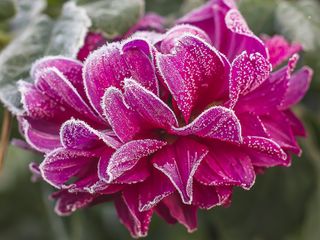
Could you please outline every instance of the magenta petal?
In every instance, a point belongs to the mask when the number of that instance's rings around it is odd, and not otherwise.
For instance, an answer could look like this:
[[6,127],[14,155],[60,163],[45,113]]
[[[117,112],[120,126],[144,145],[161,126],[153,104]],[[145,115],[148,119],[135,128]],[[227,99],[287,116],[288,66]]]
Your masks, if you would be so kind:
[[178,194],[172,194],[164,199],[163,202],[169,210],[170,213],[172,217],[176,219],[178,222],[186,227],[189,233],[194,232],[197,228],[197,207],[190,205],[186,205],[182,203],[180,198],[179,198]]
[[154,167],[163,173],[167,176],[178,191],[180,195],[183,202],[187,204],[191,204],[193,196],[192,197],[193,181],[193,177],[201,162],[208,152],[207,147],[191,139],[185,138],[181,138],[172,145],[166,147],[162,150],[155,154],[152,161]]
[[109,87],[106,91],[103,97],[102,102],[102,107],[105,115],[108,121],[116,135],[120,138],[122,142],[127,142],[133,139],[135,135],[141,131],[141,123],[140,116],[128,106],[124,99],[124,97],[120,90],[114,87]]
[[[244,50],[246,50],[250,53],[259,52],[265,57],[267,57],[267,51],[262,41],[251,32],[242,16],[236,8],[233,1],[228,1],[216,0],[214,1],[209,1],[208,3],[197,9],[192,11],[177,22],[180,23],[187,23],[200,28],[208,34],[214,46],[220,51],[228,57],[231,61]],[[224,40],[228,38],[228,41]]]
[[85,60],[91,52],[102,46],[106,41],[105,37],[100,33],[96,32],[89,32],[86,37],[85,40],[84,44],[79,51],[77,55],[77,59],[78,59],[81,61],[85,61]]
[[262,122],[259,116],[257,116],[251,113],[243,112],[245,113],[237,114],[237,116],[240,122],[242,129],[242,136],[255,136],[268,137],[265,127]]
[[285,94],[284,99],[281,105],[282,110],[283,109],[287,109],[301,101],[302,99],[305,95],[310,86],[311,80],[313,73],[312,69],[308,67],[304,67],[292,75],[289,81],[288,89],[287,90]]
[[182,35],[187,33],[191,35],[199,37],[201,39],[211,45],[211,41],[207,34],[201,29],[194,26],[185,24],[180,24],[182,25],[177,25],[173,27],[166,33],[161,42],[160,49],[162,53],[164,53],[168,54],[176,47],[177,41],[181,36]]
[[302,50],[302,46],[299,44],[292,44],[290,45],[284,37],[280,35],[276,35],[271,37],[267,36],[263,36],[262,38],[268,50],[270,58],[270,63],[275,67],[279,65],[284,61],[294,54],[300,52],[298,51]]
[[157,170],[153,169],[151,174],[149,178],[139,185],[139,210],[141,211],[145,211],[150,209],[157,205],[161,200],[169,195],[175,191],[175,189],[173,185],[167,177],[161,172]]
[[23,106],[26,113],[29,117],[36,119],[40,119],[49,120],[56,123],[60,123],[72,116],[72,111],[66,111],[67,109],[63,107],[56,101],[50,98],[42,92],[35,88],[33,84],[23,81],[19,81],[18,88],[21,94]]
[[236,101],[239,95],[244,95],[258,87],[264,81],[268,78],[271,71],[271,66],[269,62],[259,53],[253,53],[249,54],[245,51],[238,55],[232,63],[231,77],[230,82],[230,89],[229,96],[230,94],[230,99]]
[[60,71],[55,68],[47,68],[37,72],[36,76],[35,85],[38,89],[60,104],[63,103],[71,108],[81,114],[81,116],[85,116],[92,120],[93,120],[99,123],[100,119],[96,117],[96,116],[89,106],[84,101],[72,84],[69,81]]
[[102,145],[100,144],[103,143],[109,147],[116,149],[122,145],[117,138],[110,130],[98,131],[94,129],[84,122],[84,121],[72,119],[65,122],[62,126],[60,130],[60,136],[62,145],[67,148],[72,149],[93,149]]
[[194,198],[192,204],[195,205],[200,208],[205,209],[210,209],[216,206],[224,204],[229,198],[231,195],[232,191],[231,187],[219,186],[207,186],[195,181],[194,184]]
[[122,223],[127,227],[131,234],[133,238],[145,237],[147,234],[152,215],[153,211],[152,210],[141,212],[138,209],[138,196],[136,191],[132,188],[127,188],[123,193],[123,195],[116,198],[115,201],[115,206],[119,217]]
[[81,170],[94,161],[95,156],[92,153],[84,151],[68,150],[62,148],[58,148],[48,154],[44,160],[40,165],[41,174],[45,181],[46,181],[58,189],[72,177],[78,174]]
[[156,127],[167,129],[173,126],[177,126],[178,122],[174,114],[170,108],[159,98],[157,96],[140,85],[135,81],[131,79],[126,79],[124,89],[125,87],[125,97],[126,101],[130,107],[136,111],[143,119],[143,120],[152,125]]
[[169,224],[173,224],[177,223],[177,221],[171,214],[169,208],[162,202],[164,201],[160,202],[155,206],[155,210],[158,215],[162,218]]
[[216,142],[211,144],[210,151],[199,168],[198,172],[196,173],[195,178],[202,184],[211,186],[216,185],[233,185],[240,186],[245,189],[250,189],[253,185],[255,181],[255,173],[250,159],[248,155],[240,148],[231,144],[225,143]]
[[[225,94],[228,78],[229,71],[228,73],[229,66],[225,66],[226,62],[216,49],[215,49],[201,39],[191,34],[185,34],[176,39],[175,47],[170,54],[165,54],[157,53],[156,60],[159,71],[174,99],[177,103],[179,109],[182,113],[186,122],[188,122],[193,109],[199,104],[203,107],[215,100],[221,99]],[[199,98],[199,96],[203,96],[203,98]]]
[[132,27],[129,30],[125,35],[125,37],[127,37],[133,34],[138,31],[150,31],[152,34],[152,31],[151,30],[159,32],[163,32],[164,30],[165,18],[155,13],[147,13]]
[[102,47],[91,54],[86,61],[84,65],[84,84],[86,89],[87,95],[95,109],[102,115],[103,113],[100,103],[106,89],[111,86],[121,88],[125,78],[135,77],[134,78],[145,87],[157,94],[157,82],[155,76],[154,67],[150,58],[152,58],[151,47],[147,42],[141,39],[135,39],[122,43],[113,43]]
[[[284,67],[271,74],[269,78],[267,79],[258,87],[244,96],[240,97],[235,107],[236,112],[252,112],[257,115],[268,114],[274,111],[280,107],[284,99],[284,97],[288,88],[290,76],[298,60],[298,56],[294,55],[289,61],[287,66]],[[265,104],[260,104],[263,102]]]
[[273,140],[279,144],[282,149],[291,151],[296,154],[301,154],[301,150],[297,143],[295,138],[291,129],[290,123],[286,117],[285,114],[279,111],[275,111],[269,115],[263,116],[261,116],[261,119],[264,125],[269,136],[269,138]]
[[122,146],[114,153],[110,159],[111,160],[102,158],[100,159],[98,167],[98,171],[100,179],[104,180],[108,183],[110,183],[118,178],[123,174],[132,169],[139,161],[141,159],[148,156],[162,148],[166,143],[161,141],[149,139],[144,139],[142,140],[135,140],[127,143]]
[[55,68],[59,70],[72,84],[77,90],[80,95],[85,99],[86,97],[84,90],[84,87],[82,77],[82,70],[83,64],[79,61],[70,58],[66,58],[61,56],[47,56],[35,62],[32,67],[31,71],[31,75],[33,79],[35,79],[37,74],[47,68]]
[[302,122],[301,122],[299,118],[295,116],[295,115],[291,110],[287,110],[283,112],[288,120],[294,135],[299,136],[303,136],[304,138],[307,134]]
[[190,135],[192,134],[201,137],[213,139],[217,139],[225,141],[236,142],[241,142],[241,128],[240,123],[233,111],[227,108],[219,106],[215,106],[205,111],[199,116],[191,123],[183,127],[179,128],[172,128],[173,133],[184,136]]
[[94,196],[88,193],[70,193],[65,190],[62,190],[62,191],[54,193],[53,198],[57,199],[57,201],[55,207],[55,212],[60,216],[68,216],[70,215],[77,210],[86,207],[94,200]]
[[269,139],[261,137],[245,137],[243,142],[243,146],[246,146],[248,150],[248,154],[249,154],[253,165],[255,166],[262,167],[285,166],[289,165],[288,164],[288,159],[287,155],[281,148],[277,143]]
[[43,131],[40,129],[38,129],[34,126],[27,120],[23,118],[19,118],[19,122],[23,132],[23,134],[27,142],[30,146],[38,151],[43,152],[48,152],[56,148],[61,146],[59,135],[51,134],[53,133]]

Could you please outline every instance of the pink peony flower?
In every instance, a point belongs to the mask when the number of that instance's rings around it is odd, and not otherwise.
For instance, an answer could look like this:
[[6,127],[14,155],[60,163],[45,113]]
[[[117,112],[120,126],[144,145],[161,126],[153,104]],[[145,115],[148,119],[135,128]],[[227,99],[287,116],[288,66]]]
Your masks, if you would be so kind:
[[296,141],[295,136],[304,136],[305,132],[301,122],[289,108],[300,101],[308,89],[312,73],[311,69],[305,67],[293,73],[298,57],[293,55],[286,66],[272,72],[272,66],[284,61],[293,51],[271,40],[266,44],[251,32],[232,1],[213,0],[179,20],[177,25],[164,34],[135,33],[133,37],[123,41],[110,43],[92,52],[84,62],[60,57],[47,57],[36,62],[30,72],[35,84],[20,82],[25,113],[19,117],[22,132],[30,146],[46,155],[39,167],[31,165],[32,171],[59,190],[51,196],[57,200],[55,211],[61,215],[68,215],[81,208],[108,201],[113,201],[120,219],[134,237],[146,236],[152,215],[156,213],[170,223],[180,222],[191,232],[197,228],[197,209],[209,209],[216,206],[228,206],[231,201],[232,190],[235,185],[249,190],[253,185],[257,174],[267,167],[289,166],[291,162],[290,154],[301,154],[301,150]]

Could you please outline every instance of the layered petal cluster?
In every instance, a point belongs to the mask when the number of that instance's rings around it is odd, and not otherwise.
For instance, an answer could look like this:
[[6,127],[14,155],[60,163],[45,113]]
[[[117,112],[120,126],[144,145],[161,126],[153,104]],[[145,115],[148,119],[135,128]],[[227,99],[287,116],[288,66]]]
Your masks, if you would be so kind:
[[[153,212],[157,214],[170,223],[180,222],[191,232],[197,228],[197,209],[209,209],[216,206],[229,206],[233,188],[238,187],[249,190],[253,185],[257,174],[269,167],[291,165],[291,154],[301,154],[301,150],[296,141],[296,136],[305,136],[303,125],[289,108],[301,100],[309,87],[312,71],[307,66],[295,72],[298,47],[292,46],[281,37],[265,38],[264,42],[252,33],[232,1],[212,0],[202,7],[193,11],[178,21],[176,25],[165,33],[145,32],[135,32],[131,38],[106,44],[89,54],[84,63],[61,57],[47,57],[36,62],[31,72],[34,83],[20,82],[25,113],[19,117],[22,132],[28,144],[38,151],[45,153],[45,158],[39,166],[32,164],[31,170],[59,190],[52,196],[56,201],[56,212],[61,215],[68,215],[81,208],[108,201],[114,202],[118,216],[134,237],[146,236]],[[287,60],[284,68],[278,65]]]

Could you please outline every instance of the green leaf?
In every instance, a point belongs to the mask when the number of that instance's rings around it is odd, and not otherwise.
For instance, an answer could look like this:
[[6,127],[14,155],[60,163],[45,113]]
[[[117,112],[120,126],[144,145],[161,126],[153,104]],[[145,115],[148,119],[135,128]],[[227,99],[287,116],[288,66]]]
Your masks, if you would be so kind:
[[105,33],[107,37],[112,38],[120,35],[125,33],[130,27],[134,25],[143,14],[144,10],[144,0],[96,0],[92,1],[86,0],[78,0],[79,5],[83,6],[92,21],[94,29],[99,30]]
[[90,26],[91,26],[91,22],[84,9],[80,7],[76,6],[74,2],[69,2],[64,5],[61,16],[57,21],[52,31],[51,38],[48,47],[46,51],[46,55],[63,55],[69,57],[75,58],[77,54],[79,49],[83,46],[85,37]]
[[82,45],[88,29],[91,23],[90,20],[83,9],[76,6],[74,2],[69,2],[64,5],[62,14],[56,22],[54,22],[46,16],[42,16],[37,19],[20,35],[7,46],[0,55],[0,99],[11,112],[15,114],[21,113],[20,106],[20,95],[17,89],[16,83],[18,80],[28,78],[30,69],[33,62],[40,57],[47,55],[62,55],[70,57],[75,57],[79,49]]
[[15,31],[23,29],[30,24],[31,21],[40,15],[42,11],[46,8],[47,4],[46,5],[46,0],[14,0],[16,11],[16,15],[13,20],[12,23],[13,27]]
[[294,2],[284,1],[280,2],[276,11],[276,18],[281,32],[291,39],[300,42],[306,50],[314,50],[320,47],[320,13],[320,5],[317,1],[313,0],[307,0],[303,1]]
[[36,20],[19,36],[10,43],[2,52],[0,56],[0,99],[11,112],[15,113],[19,113],[20,99],[16,86],[16,82],[20,79],[28,77],[32,62],[41,57],[46,50],[53,23],[47,16],[41,16]]

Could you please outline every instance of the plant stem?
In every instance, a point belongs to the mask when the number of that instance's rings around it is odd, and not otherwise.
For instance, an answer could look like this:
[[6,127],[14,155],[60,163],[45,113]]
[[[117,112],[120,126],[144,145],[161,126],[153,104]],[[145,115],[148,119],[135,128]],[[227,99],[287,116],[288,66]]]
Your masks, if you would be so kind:
[[11,128],[11,116],[10,112],[6,109],[4,109],[3,116],[2,126],[0,142],[0,173],[1,171],[3,166],[4,158],[5,157],[9,141],[10,134]]

